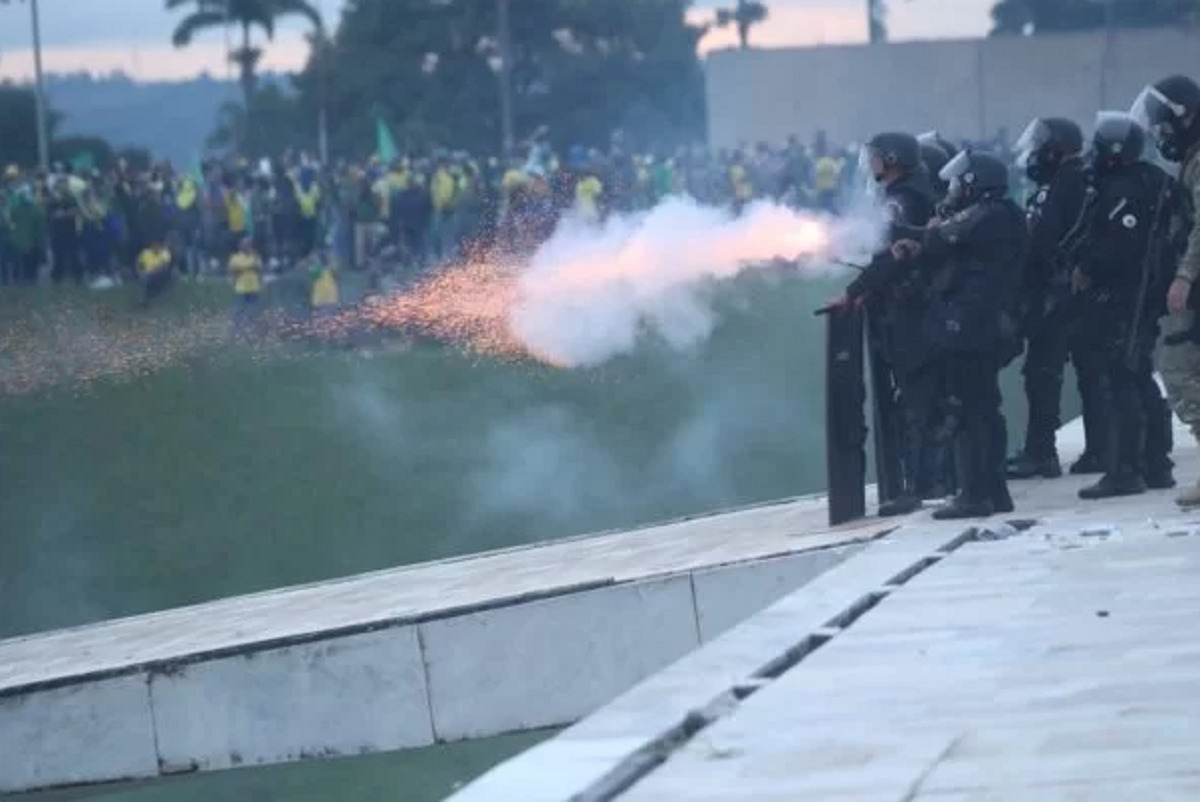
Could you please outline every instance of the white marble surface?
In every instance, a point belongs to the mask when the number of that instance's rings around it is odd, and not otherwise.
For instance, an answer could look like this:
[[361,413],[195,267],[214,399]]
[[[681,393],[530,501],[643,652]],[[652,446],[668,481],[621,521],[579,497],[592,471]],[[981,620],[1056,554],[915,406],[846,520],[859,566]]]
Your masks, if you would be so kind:
[[560,802],[597,783],[621,761],[739,683],[745,682],[772,660],[802,642],[811,633],[822,631],[830,620],[870,592],[884,587],[897,574],[956,538],[962,525],[937,525],[874,543],[842,564],[832,568],[801,588],[639,685],[558,736],[496,768],[452,798],[457,802]]
[[90,782],[96,777],[137,778],[156,775],[158,767],[146,678],[142,676],[125,676],[72,687],[53,689],[33,700],[27,697],[0,698],[0,795],[50,785],[66,785]]
[[169,673],[150,674],[150,700],[161,773],[220,770],[245,765],[280,763],[325,756],[339,756],[426,746],[433,742],[422,657],[415,627],[398,627],[325,641],[300,644],[260,654],[197,663]]
[[744,702],[734,714],[709,728],[619,799],[632,802],[672,800],[777,800],[995,798],[1118,799],[1113,784],[1158,786],[1138,799],[1182,798],[1195,787],[1200,767],[1200,548],[1200,536],[1170,537],[1161,528],[1129,522],[1121,536],[1104,539],[1073,537],[1061,526],[1000,542],[971,544],[915,579],[795,669]]
[[627,582],[829,547],[873,537],[888,526],[872,519],[830,531],[822,498],[809,498],[612,534],[584,537],[373,573],[299,587],[283,589],[77,628],[0,641],[0,694],[28,685],[122,670],[224,650],[237,649],[342,629],[444,616],[463,610],[588,587]]
[[441,740],[460,740],[561,725],[597,707],[700,645],[690,578],[682,575],[659,582],[629,584],[432,622],[421,626],[430,690],[430,705],[436,733]]

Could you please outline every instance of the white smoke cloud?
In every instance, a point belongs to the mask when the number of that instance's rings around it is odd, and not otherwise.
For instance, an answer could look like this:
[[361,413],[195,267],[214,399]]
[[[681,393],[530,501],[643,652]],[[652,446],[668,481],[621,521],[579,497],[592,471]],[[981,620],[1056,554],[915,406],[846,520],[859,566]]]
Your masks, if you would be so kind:
[[674,349],[685,349],[707,339],[717,322],[707,293],[712,283],[781,259],[800,260],[798,268],[807,275],[825,275],[837,269],[836,258],[861,258],[879,248],[886,230],[885,217],[875,204],[858,202],[849,216],[838,218],[801,212],[768,201],[751,204],[738,218],[723,209],[703,206],[688,198],[671,198],[645,214],[612,218],[600,227],[567,220],[536,253],[518,281],[518,299],[510,316],[510,328],[532,352],[563,366],[594,366],[633,349],[644,331],[653,331]]

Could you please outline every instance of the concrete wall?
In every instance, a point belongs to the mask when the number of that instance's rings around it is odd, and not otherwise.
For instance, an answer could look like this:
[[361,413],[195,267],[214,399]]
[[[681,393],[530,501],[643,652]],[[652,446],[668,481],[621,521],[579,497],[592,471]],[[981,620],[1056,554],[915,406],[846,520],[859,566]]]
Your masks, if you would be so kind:
[[252,646],[198,662],[147,666],[118,676],[81,680],[59,687],[0,695],[0,793],[141,780],[186,773],[400,749],[571,723],[862,549],[860,544],[701,569],[356,634],[319,636],[312,641],[281,646]]
[[989,138],[1005,127],[1015,138],[1034,115],[1068,116],[1088,128],[1101,108],[1127,109],[1143,85],[1176,72],[1200,77],[1200,34],[1179,30],[1121,31],[1110,40],[1104,33],[991,38],[977,41],[911,42],[882,45],[720,51],[709,56],[706,66],[710,145],[721,147],[762,140],[779,143],[792,133],[808,142],[821,129],[836,143],[860,142],[881,130],[908,130],[915,133],[935,128],[954,138]]

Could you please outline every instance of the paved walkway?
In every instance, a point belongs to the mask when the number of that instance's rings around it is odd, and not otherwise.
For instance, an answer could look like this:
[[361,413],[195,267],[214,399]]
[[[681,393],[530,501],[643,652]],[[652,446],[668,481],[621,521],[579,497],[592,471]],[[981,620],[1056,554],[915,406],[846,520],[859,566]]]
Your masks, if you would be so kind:
[[1111,536],[1086,536],[1051,527],[1000,542],[969,544],[911,581],[782,677],[742,703],[734,714],[699,733],[664,765],[618,798],[632,802],[818,800],[965,802],[969,800],[1196,800],[1200,791],[1200,522],[1180,522],[1173,532],[1142,523]]
[[[914,521],[653,677],[553,739],[500,766],[453,797],[456,802],[602,802],[875,801],[1200,800],[1200,513],[1179,512],[1166,492],[1098,503],[1080,503],[1073,495],[1084,479],[1066,479],[1017,485],[1026,511],[1041,521],[1024,532],[995,520],[968,537],[951,527]],[[1181,479],[1196,479],[1195,449],[1180,439]]]

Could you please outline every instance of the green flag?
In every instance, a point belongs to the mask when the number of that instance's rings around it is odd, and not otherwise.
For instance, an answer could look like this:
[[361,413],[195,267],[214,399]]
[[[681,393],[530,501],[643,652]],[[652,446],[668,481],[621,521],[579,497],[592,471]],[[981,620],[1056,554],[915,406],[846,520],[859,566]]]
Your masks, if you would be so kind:
[[380,158],[385,164],[389,164],[399,157],[399,152],[397,146],[390,130],[382,118],[377,117],[376,123],[377,139],[377,151]]
[[81,151],[73,156],[70,161],[74,172],[78,174],[92,171],[96,166],[94,157],[92,153],[87,151]]
[[194,153],[188,172],[189,176],[198,183],[202,183],[204,178],[202,164],[202,159],[198,153]]

